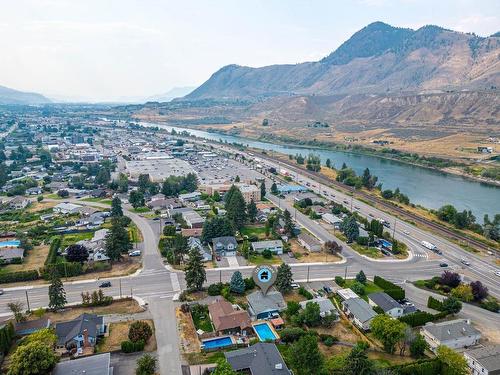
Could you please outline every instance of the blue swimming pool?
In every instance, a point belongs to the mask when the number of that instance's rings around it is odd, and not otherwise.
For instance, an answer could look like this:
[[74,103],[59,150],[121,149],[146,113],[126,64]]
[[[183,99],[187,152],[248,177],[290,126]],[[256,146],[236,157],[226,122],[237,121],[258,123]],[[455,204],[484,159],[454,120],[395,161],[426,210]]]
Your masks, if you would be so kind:
[[19,247],[20,245],[20,241],[18,240],[12,240],[8,241],[1,241],[0,243],[0,247]]
[[266,321],[263,323],[255,324],[253,327],[256,332],[259,339],[261,341],[275,340],[279,338],[277,336]]
[[223,348],[229,346],[231,346],[233,343],[230,337],[228,336],[224,336],[226,337],[218,337],[220,338],[202,340],[202,347],[205,349],[212,349]]

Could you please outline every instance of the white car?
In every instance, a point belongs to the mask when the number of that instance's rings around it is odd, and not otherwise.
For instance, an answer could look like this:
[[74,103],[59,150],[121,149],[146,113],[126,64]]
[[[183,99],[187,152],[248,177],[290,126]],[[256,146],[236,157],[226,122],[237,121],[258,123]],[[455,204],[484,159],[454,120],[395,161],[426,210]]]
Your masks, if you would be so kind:
[[3,295],[4,293],[3,289],[0,289],[0,295]]
[[141,251],[140,250],[136,250],[134,251],[133,251],[128,254],[130,258],[131,257],[139,256],[141,255]]
[[500,277],[500,270],[496,270],[498,271],[495,271],[495,275]]
[[299,285],[296,283],[291,283],[292,290],[293,289],[299,289]]

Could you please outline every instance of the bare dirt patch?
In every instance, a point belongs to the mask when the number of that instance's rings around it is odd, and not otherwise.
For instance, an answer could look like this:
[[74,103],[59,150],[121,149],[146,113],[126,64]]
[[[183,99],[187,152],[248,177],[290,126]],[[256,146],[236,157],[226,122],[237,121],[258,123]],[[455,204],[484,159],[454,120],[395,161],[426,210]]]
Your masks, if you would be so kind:
[[38,246],[35,246],[32,250],[28,251],[27,255],[24,259],[22,264],[14,264],[5,266],[5,270],[9,272],[13,272],[30,270],[37,269],[43,266],[48,254],[49,250],[49,245],[42,245]]
[[180,308],[176,308],[176,316],[178,325],[178,329],[180,341],[181,352],[184,354],[191,353],[195,353],[200,351],[200,342],[193,323],[190,313],[186,313],[182,312]]
[[290,242],[291,247],[291,251],[295,254],[296,259],[298,263],[303,263],[326,262],[337,262],[341,260],[341,257],[331,254],[329,254],[323,251],[317,252],[310,252],[300,245],[297,240],[293,239]]

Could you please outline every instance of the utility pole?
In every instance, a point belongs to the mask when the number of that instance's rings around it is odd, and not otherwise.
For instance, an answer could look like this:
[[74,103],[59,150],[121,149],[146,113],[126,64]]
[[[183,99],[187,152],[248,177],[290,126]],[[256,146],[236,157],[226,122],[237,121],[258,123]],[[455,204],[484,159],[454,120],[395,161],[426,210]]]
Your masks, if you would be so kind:
[[395,237],[395,232],[397,220],[397,218],[395,218],[393,230],[393,236],[392,234],[393,242]]
[[344,280],[346,280],[347,276],[347,267],[346,265],[345,270]]
[[223,271],[219,270],[219,283],[222,283],[222,272]]
[[307,269],[307,282],[309,282],[309,276],[310,266],[308,266]]
[[121,279],[119,279],[119,284],[120,296],[120,300],[122,297],[122,288]]
[[27,303],[27,308],[28,312],[30,311],[30,307],[28,295],[28,291],[26,290],[25,290],[26,299]]
[[352,214],[353,206],[353,200],[354,194],[354,190],[353,188],[351,197],[350,210]]

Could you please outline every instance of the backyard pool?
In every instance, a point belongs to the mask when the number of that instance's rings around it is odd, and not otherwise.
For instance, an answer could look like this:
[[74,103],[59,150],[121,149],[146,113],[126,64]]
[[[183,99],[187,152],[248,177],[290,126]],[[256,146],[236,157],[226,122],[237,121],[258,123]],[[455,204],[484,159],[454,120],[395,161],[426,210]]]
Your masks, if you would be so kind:
[[218,337],[218,338],[202,340],[202,349],[215,349],[227,347],[233,345],[233,341],[232,341],[231,337],[227,336],[223,337]]
[[19,247],[20,245],[20,241],[18,240],[11,240],[7,241],[1,241],[0,243],[0,247]]
[[276,340],[279,338],[268,322],[261,322],[263,323],[254,324],[253,327],[260,341]]

